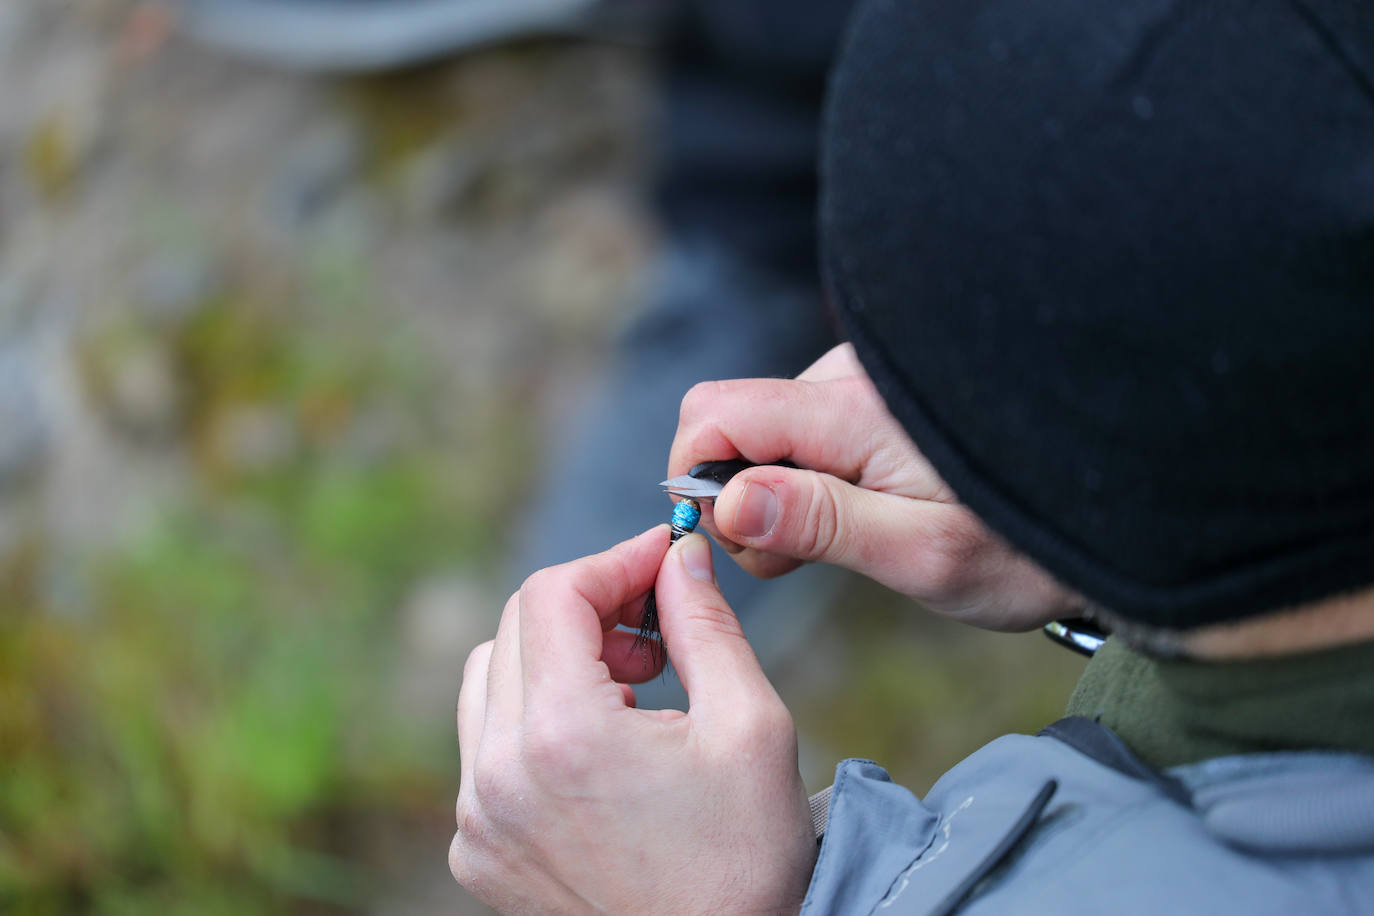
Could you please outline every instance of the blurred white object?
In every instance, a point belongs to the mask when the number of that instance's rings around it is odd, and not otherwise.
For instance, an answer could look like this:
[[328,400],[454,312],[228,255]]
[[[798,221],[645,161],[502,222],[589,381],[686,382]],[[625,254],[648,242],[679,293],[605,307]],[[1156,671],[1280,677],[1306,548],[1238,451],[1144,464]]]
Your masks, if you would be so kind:
[[667,4],[666,0],[416,0],[184,0],[181,24],[187,33],[215,47],[295,69],[326,71],[369,71],[416,65],[454,51],[528,36],[591,32],[608,37],[641,36]]

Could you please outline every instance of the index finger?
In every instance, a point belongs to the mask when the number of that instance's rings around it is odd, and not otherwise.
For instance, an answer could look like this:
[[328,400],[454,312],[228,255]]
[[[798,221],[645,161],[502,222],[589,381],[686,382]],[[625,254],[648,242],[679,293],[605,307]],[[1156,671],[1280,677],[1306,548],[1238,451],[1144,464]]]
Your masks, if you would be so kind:
[[605,631],[620,623],[629,603],[652,588],[668,544],[667,526],[659,526],[605,552],[535,573],[521,588],[520,654],[526,706],[554,697],[564,699],[568,688],[601,689],[608,702],[624,704],[624,696],[611,679],[609,668],[602,659]]
[[861,374],[819,379],[748,379],[702,383],[689,391],[682,404],[678,428],[670,454],[668,476],[677,476],[703,461],[740,457],[765,465],[785,458],[804,468],[824,472],[854,484],[872,487],[880,481],[872,478],[890,473],[891,468],[873,468],[873,457],[886,441],[908,441],[904,431],[890,413],[867,377]]

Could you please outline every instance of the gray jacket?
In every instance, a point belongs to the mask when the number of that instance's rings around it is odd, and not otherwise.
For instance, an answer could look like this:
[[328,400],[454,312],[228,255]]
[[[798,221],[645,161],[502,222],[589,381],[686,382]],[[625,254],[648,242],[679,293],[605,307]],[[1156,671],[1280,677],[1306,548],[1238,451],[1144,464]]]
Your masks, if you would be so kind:
[[1158,773],[1139,761],[1113,732],[1084,718],[1063,719],[1037,736],[1008,735],[984,747],[943,776],[923,800],[891,781],[884,769],[869,761],[847,760],[837,768],[822,846],[802,914],[827,914],[967,914],[1174,913],[1374,914],[1374,757],[1313,751],[1223,757]]

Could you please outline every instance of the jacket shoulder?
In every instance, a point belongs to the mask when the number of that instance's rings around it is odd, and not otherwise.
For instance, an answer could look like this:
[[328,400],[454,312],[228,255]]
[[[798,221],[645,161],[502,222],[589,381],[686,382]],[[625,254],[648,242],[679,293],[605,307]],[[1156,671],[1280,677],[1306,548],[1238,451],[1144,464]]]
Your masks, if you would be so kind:
[[[1063,737],[1010,735],[996,740],[951,769],[922,800],[896,783],[872,761],[848,760],[837,767],[825,834],[803,914],[1007,913],[1309,912],[1374,913],[1374,782],[1374,758],[1321,752],[1249,755],[1220,759],[1159,774],[1111,749],[1114,734],[1089,722],[1107,736],[1101,745]],[[1078,725],[1080,739],[1092,731]]]

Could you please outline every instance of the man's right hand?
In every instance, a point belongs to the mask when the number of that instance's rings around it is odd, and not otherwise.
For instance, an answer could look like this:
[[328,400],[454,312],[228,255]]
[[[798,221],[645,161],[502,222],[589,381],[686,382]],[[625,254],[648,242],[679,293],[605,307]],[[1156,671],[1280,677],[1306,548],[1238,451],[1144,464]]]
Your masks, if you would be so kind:
[[703,526],[751,573],[766,578],[784,574],[805,561],[822,561],[849,568],[917,600],[936,611],[991,630],[1027,630],[1081,611],[1082,600],[987,529],[953,494],[889,412],[849,344],[831,350],[794,380],[754,379],[703,383],[693,388],[684,399],[667,475],[680,475],[699,462],[740,457],[762,465],[787,458],[806,470],[766,466],[740,472],[725,488],[712,507],[703,504]]

